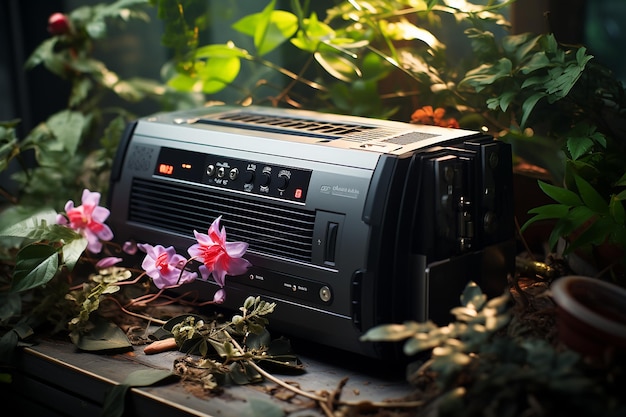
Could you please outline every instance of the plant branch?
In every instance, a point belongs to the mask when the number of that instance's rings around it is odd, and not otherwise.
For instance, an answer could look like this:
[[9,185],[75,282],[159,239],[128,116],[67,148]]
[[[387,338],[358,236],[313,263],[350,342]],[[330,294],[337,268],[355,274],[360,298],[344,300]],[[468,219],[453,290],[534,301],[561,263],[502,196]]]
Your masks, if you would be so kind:
[[[353,402],[343,401],[337,398],[333,400],[331,396],[322,396],[302,390],[277,378],[263,369],[252,360],[248,359],[244,361],[265,378],[297,394],[313,400],[317,402],[328,417],[333,417],[331,406],[334,404],[349,406],[357,406],[360,402]],[[382,408],[417,408],[422,406],[426,403],[422,401],[404,401],[400,402],[369,402],[370,406]],[[224,333],[242,355],[245,351],[233,337],[226,331]]]

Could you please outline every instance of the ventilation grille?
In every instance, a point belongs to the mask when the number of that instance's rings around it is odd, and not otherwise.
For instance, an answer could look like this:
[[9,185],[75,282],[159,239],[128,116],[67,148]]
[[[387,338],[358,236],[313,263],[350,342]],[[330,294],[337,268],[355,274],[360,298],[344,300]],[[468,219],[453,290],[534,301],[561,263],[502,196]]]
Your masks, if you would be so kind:
[[135,222],[193,238],[193,230],[203,233],[207,233],[208,228],[214,219],[222,215],[221,226],[225,227],[228,241],[242,241],[249,243],[249,249],[262,253],[305,262],[311,262],[312,240],[315,218],[314,212],[285,207],[265,202],[257,202],[233,195],[222,195],[182,184],[173,184],[141,179],[133,179],[129,208],[129,220]]
[[396,135],[407,131],[390,127],[384,127],[335,122],[322,119],[309,119],[283,116],[269,115],[251,112],[235,112],[217,115],[214,119],[199,119],[194,122],[198,123],[234,127],[245,129],[275,133],[290,134],[330,140],[341,139],[362,142]]

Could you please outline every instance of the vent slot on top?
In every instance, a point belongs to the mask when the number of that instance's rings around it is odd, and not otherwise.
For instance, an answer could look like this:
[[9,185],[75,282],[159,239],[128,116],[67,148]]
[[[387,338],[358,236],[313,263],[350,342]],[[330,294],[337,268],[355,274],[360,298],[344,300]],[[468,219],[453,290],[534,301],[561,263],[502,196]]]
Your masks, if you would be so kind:
[[166,231],[193,238],[193,229],[205,234],[214,219],[222,214],[221,226],[226,227],[227,241],[242,241],[249,244],[249,249],[262,253],[310,263],[311,259],[313,230],[315,221],[315,212],[264,202],[254,201],[238,195],[226,195],[187,185],[135,178],[132,184],[129,208],[129,220]]
[[213,118],[201,118],[194,122],[199,123],[213,125],[234,127],[251,130],[296,135],[329,140],[341,139],[359,142],[363,142],[396,135],[407,131],[388,127],[373,126],[345,123],[322,119],[311,119],[272,115],[250,112],[234,112],[217,115]]

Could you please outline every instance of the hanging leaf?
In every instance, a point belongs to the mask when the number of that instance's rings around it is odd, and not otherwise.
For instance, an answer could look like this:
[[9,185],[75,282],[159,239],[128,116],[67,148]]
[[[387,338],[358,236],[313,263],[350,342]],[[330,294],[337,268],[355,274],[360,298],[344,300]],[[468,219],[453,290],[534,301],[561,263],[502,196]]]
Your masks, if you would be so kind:
[[141,369],[131,373],[127,377],[121,384],[113,386],[104,399],[103,408],[99,417],[122,417],[124,413],[126,401],[126,394],[131,387],[144,387],[154,385],[163,381],[169,378],[173,375],[171,371],[158,369]]
[[26,246],[19,251],[16,257],[16,261],[11,288],[11,292],[20,292],[43,285],[50,281],[57,273],[59,266],[57,249],[49,245],[39,244],[32,244]]
[[522,105],[522,117],[520,123],[520,127],[525,127],[528,119],[532,111],[539,100],[547,96],[547,94],[542,92],[534,94],[524,101]]

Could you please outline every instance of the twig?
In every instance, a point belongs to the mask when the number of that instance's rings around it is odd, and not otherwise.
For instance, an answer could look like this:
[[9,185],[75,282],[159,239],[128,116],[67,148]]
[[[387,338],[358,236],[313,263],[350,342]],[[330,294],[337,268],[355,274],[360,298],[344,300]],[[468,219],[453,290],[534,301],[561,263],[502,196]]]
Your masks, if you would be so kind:
[[[260,374],[267,379],[297,394],[316,401],[328,417],[333,417],[332,406],[334,405],[355,406],[359,405],[359,402],[354,402],[344,401],[340,399],[327,396],[320,396],[313,393],[302,390],[279,379],[264,370],[252,360],[246,360],[245,363],[252,367]],[[401,401],[396,402],[369,402],[368,404],[374,407],[385,408],[417,408],[426,404],[422,401]],[[240,353],[244,353],[243,349],[238,343],[228,332],[224,332]],[[341,381],[341,388],[347,381],[347,379]]]
[[167,321],[160,320],[153,317],[137,313],[135,313],[127,309],[119,303],[119,301],[113,297],[109,297],[105,298],[107,299],[114,302],[124,313],[134,317],[140,318],[157,324],[163,326],[166,322]]

